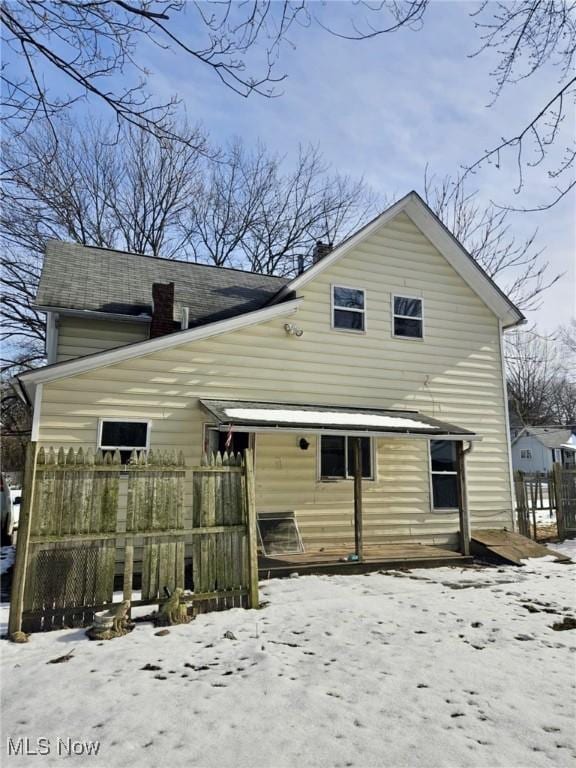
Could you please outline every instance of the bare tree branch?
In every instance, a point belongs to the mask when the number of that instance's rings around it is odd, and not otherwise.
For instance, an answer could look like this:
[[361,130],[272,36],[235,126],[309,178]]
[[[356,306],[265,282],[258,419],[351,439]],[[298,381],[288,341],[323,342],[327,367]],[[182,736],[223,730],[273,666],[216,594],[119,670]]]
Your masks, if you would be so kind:
[[522,310],[533,310],[539,307],[544,292],[563,276],[557,273],[550,274],[550,264],[544,257],[544,251],[536,246],[537,229],[524,239],[517,239],[512,231],[509,211],[491,204],[480,205],[476,192],[467,190],[464,176],[454,180],[449,177],[437,178],[426,171],[424,182],[425,199],[432,209],[484,270]]

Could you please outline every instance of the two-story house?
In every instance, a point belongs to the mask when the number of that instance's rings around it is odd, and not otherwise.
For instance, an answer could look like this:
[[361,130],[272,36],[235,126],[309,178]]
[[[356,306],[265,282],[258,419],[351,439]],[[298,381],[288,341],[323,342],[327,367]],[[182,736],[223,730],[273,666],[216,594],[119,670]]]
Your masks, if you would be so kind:
[[48,245],[36,305],[48,315],[47,366],[18,376],[17,388],[34,408],[33,438],[45,446],[120,449],[125,461],[133,448],[182,449],[189,464],[199,464],[205,451],[254,448],[257,510],[260,516],[294,516],[307,551],[331,545],[349,545],[354,538],[352,437],[360,437],[365,542],[418,542],[457,548],[463,487],[472,528],[513,528],[513,505],[506,391],[502,350],[503,331],[523,322],[523,316],[416,194],[412,191],[335,248],[317,248],[315,264],[292,280],[59,242]]

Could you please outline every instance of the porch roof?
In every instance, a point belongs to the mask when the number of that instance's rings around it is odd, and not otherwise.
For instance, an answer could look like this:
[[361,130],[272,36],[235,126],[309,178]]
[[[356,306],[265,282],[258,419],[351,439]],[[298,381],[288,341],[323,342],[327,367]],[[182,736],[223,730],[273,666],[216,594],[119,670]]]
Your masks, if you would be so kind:
[[344,434],[352,436],[366,436],[427,437],[435,439],[476,440],[482,439],[472,431],[426,416],[417,411],[391,410],[384,409],[301,404],[295,403],[279,403],[201,399],[200,403],[215,420],[222,431],[233,427],[241,431],[256,432],[280,431],[285,432],[305,432],[309,434]]

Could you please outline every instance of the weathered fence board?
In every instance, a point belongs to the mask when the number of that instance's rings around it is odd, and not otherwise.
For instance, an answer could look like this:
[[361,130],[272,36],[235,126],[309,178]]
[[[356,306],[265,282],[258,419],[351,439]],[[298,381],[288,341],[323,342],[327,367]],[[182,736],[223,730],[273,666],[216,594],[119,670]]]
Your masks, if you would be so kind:
[[[122,465],[119,453],[95,453],[60,449],[36,450],[29,457],[24,496],[29,499],[28,530],[26,535],[26,500],[23,507],[24,525],[18,538],[15,574],[20,573],[10,617],[10,632],[42,630],[90,624],[95,611],[114,602],[116,559],[121,556],[120,586],[122,599],[133,600],[135,579],[142,591],[137,604],[160,602],[178,586],[189,590],[185,600],[194,603],[195,610],[203,612],[237,606],[258,606],[258,593],[254,578],[254,565],[257,549],[251,456],[230,455],[205,457],[201,466],[186,468],[182,454],[154,452],[134,452],[128,464]],[[187,473],[191,473],[193,506],[186,517],[184,505],[184,484]],[[126,488],[125,520],[119,515],[121,487]],[[192,519],[192,527],[185,527],[185,519]]]
[[[556,463],[552,472],[545,474],[531,474],[515,471],[514,478],[518,532],[535,540],[543,537],[549,537],[552,528],[552,535],[561,538],[576,535],[576,470],[566,469]],[[542,519],[547,512],[549,519]]]
[[576,536],[576,469],[566,470],[556,464],[554,472],[556,487],[557,516],[559,535],[563,538],[567,536]]

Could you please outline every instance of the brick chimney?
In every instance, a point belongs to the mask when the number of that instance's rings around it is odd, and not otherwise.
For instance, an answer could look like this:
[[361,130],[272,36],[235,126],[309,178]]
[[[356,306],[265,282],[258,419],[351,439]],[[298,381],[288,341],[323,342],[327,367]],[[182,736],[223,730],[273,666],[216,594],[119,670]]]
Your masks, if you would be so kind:
[[329,253],[332,251],[333,245],[332,243],[325,243],[321,240],[318,240],[313,250],[312,254],[312,258],[313,264],[315,264],[322,259]]
[[174,321],[173,317],[174,313],[174,283],[162,284],[164,283],[153,283],[152,288],[152,318],[150,328],[150,338],[154,338],[171,333],[179,327]]

